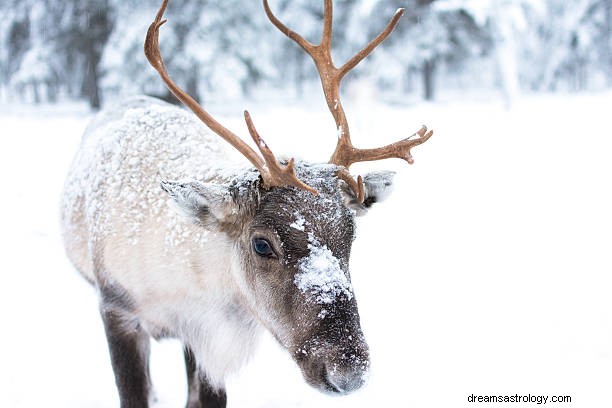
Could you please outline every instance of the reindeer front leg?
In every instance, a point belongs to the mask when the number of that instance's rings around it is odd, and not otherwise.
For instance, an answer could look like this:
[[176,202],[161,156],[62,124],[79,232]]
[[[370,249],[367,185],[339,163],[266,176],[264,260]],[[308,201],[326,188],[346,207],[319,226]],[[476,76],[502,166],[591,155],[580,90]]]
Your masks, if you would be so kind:
[[136,317],[128,312],[109,305],[101,304],[101,314],[104,325],[116,383],[119,393],[121,408],[149,408],[149,394],[151,386],[149,371],[149,361],[150,341],[149,336],[140,325]]
[[184,352],[188,383],[188,397],[187,408],[226,408],[227,400],[225,390],[214,390],[206,380],[199,375],[195,358],[192,351],[188,347],[184,347]]

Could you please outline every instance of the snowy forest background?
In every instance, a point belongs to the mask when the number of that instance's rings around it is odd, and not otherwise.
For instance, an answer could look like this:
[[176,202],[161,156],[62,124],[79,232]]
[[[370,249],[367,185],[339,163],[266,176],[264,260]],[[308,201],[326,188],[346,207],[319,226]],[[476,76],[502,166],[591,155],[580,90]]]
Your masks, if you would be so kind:
[[[601,89],[612,85],[612,0],[336,0],[335,5],[335,59],[342,61],[361,47],[384,26],[397,7],[405,7],[408,11],[395,32],[367,63],[353,74],[378,94],[390,100],[409,97],[433,100],[447,92],[460,91],[499,90],[509,103],[520,91],[577,91]],[[142,46],[146,29],[159,5],[159,0],[1,0],[0,9],[0,102],[48,102],[85,99],[95,108],[116,96],[140,93],[168,96],[162,83],[143,57]],[[177,82],[201,100],[248,97],[271,89],[297,97],[319,82],[308,56],[278,32],[267,20],[260,1],[216,0],[185,0],[171,5],[166,15],[171,22],[162,30],[161,45],[169,70]],[[319,36],[322,7],[320,0],[274,0],[270,5],[288,25],[312,39]]]
[[[397,171],[394,195],[359,218],[351,258],[351,277],[372,359],[371,377],[362,391],[346,397],[331,398],[307,386],[292,358],[266,333],[251,363],[227,381],[230,408],[475,407],[467,401],[470,394],[572,396],[571,408],[609,407],[612,378],[612,188],[612,124],[612,0],[335,0],[335,61],[341,63],[381,30],[399,6],[407,9],[395,33],[347,77],[342,92],[355,145],[363,147],[386,145],[411,134],[423,123],[436,131],[432,140],[414,150],[415,166],[394,159],[351,166],[355,175],[381,169]],[[142,53],[144,35],[162,0],[0,0],[0,174],[6,175],[0,195],[0,317],[0,407],[116,408],[119,404],[95,290],[79,276],[65,256],[58,219],[59,198],[69,166],[96,108],[140,92],[167,98],[167,90]],[[260,0],[171,0],[166,15],[170,22],[161,29],[161,48],[172,77],[226,126],[249,140],[241,111],[248,108],[269,145],[279,154],[315,162],[326,161],[336,144],[336,130],[323,99],[318,77],[310,58],[268,22]],[[151,368],[158,408],[184,407],[187,387],[181,345],[175,340],[152,342]],[[321,33],[322,0],[269,0],[280,19],[312,41]]]

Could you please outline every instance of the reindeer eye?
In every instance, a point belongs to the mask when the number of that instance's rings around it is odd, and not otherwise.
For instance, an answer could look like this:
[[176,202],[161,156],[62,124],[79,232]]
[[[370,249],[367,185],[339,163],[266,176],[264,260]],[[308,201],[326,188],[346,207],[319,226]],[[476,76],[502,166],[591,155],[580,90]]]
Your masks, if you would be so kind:
[[274,253],[270,244],[267,240],[260,238],[257,238],[253,239],[253,248],[256,253],[260,256],[263,257],[270,258],[274,256]]

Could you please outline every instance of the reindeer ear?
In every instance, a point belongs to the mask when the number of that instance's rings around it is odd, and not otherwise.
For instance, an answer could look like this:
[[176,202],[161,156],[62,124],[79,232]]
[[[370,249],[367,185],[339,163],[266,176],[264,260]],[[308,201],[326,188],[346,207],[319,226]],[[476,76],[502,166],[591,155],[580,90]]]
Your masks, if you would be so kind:
[[341,183],[343,193],[347,207],[355,210],[358,216],[364,215],[371,206],[375,203],[383,201],[390,195],[393,187],[393,178],[396,172],[388,171],[377,171],[366,174],[363,178],[365,193],[364,203],[358,202],[352,189],[344,182]]
[[172,181],[162,180],[160,183],[163,190],[172,198],[176,208],[179,213],[197,224],[205,224],[217,221],[228,221],[228,218],[237,213],[238,206],[233,199],[230,191],[227,186],[211,183],[203,183],[196,181]]

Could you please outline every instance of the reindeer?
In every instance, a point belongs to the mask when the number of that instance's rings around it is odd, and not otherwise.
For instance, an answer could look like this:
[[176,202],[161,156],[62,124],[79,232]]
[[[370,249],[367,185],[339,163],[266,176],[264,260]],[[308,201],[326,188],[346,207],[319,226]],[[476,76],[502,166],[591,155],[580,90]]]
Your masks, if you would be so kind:
[[[62,230],[67,254],[76,268],[98,291],[101,313],[122,408],[147,407],[152,394],[148,363],[150,338],[179,338],[183,345],[188,379],[188,407],[226,407],[225,377],[248,361],[260,332],[267,329],[298,365],[307,384],[330,394],[347,394],[362,387],[369,365],[369,351],[361,329],[355,294],[349,276],[349,259],[355,228],[355,217],[386,197],[392,185],[393,172],[376,172],[353,178],[348,170],[352,163],[398,157],[412,164],[411,148],[426,142],[433,134],[424,127],[409,138],[381,148],[363,149],[353,147],[339,92],[342,78],[389,36],[404,11],[400,9],[376,38],[338,69],[331,60],[332,0],[324,1],[324,27],[321,43],[315,46],[277,20],[266,0],[262,3],[272,24],[302,47],[314,60],[322,81],[326,101],[336,123],[338,141],[329,163],[317,164],[293,160],[279,160],[258,133],[248,112],[244,112],[248,129],[261,155],[211,116],[169,78],[159,50],[158,37],[167,4],[165,0],[146,35],[145,55],[172,93],[196,115],[148,96],[133,98],[112,109],[100,112],[88,127],[66,181],[62,204]],[[253,167],[247,168],[229,162],[217,139],[201,122],[245,156]]]

